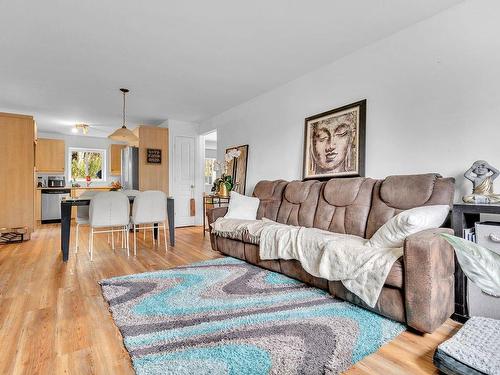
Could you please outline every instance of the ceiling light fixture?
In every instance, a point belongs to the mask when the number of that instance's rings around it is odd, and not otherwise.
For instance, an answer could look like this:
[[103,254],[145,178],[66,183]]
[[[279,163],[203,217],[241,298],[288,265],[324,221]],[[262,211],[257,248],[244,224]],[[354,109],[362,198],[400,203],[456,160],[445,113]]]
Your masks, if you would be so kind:
[[126,94],[130,91],[124,87],[119,90],[123,93],[123,110],[122,114],[123,116],[122,127],[118,129],[108,136],[108,138],[119,141],[126,142],[131,145],[137,145],[139,139],[131,130],[127,129],[126,124]]
[[84,135],[87,135],[89,127],[89,125],[82,123],[78,123],[71,129],[72,133],[79,133],[80,129]]

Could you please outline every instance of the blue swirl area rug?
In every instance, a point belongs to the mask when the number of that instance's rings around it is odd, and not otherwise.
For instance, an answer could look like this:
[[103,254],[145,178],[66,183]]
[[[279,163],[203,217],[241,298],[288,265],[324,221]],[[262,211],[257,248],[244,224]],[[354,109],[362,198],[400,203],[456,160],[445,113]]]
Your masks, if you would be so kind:
[[403,325],[348,303],[333,298],[327,293],[280,274],[268,271],[233,258],[221,258],[162,271],[118,277],[101,281],[103,295],[108,302],[114,319],[122,334],[136,373],[141,375],[162,374],[189,375],[204,374],[337,374],[345,370],[405,330]]

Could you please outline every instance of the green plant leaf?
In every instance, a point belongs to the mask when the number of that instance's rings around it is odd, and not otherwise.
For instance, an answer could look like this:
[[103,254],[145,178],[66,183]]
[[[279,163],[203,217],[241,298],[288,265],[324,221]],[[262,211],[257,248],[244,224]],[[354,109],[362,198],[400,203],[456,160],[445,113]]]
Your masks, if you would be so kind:
[[465,275],[483,291],[491,295],[500,296],[500,255],[488,249],[473,242],[451,235],[444,233],[439,234],[453,247],[459,263]]

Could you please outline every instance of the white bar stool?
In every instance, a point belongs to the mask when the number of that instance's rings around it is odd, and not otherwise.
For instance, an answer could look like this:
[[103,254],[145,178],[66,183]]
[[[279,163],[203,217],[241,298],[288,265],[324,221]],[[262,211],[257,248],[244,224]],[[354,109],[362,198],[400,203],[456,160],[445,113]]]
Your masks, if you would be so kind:
[[[132,197],[131,196],[135,197],[140,194],[140,192],[139,190],[131,189],[127,189],[125,190],[121,190],[121,194],[122,193],[128,197]],[[122,235],[122,246],[123,248],[124,244],[125,239]]]
[[[79,252],[78,251],[79,245],[79,227],[82,225],[89,225],[89,206],[77,206],[76,225],[76,236],[75,253]],[[84,191],[80,196],[80,198],[92,198],[98,193],[94,191]]]
[[[144,191],[135,197],[132,212],[131,223],[133,227],[134,241],[134,255],[137,255],[137,235],[136,230],[138,225],[142,225],[140,229],[152,229],[154,232],[154,224],[158,224],[158,230],[163,227],[163,232],[166,252],[168,248],[166,236],[167,204],[167,198],[165,193],[161,191]],[[158,235],[158,245],[160,242],[160,235]]]
[[[129,200],[127,196],[120,192],[103,192],[95,195],[90,202],[89,217],[90,232],[89,233],[89,249],[91,262],[93,259],[93,240],[94,234],[101,233],[112,233],[113,248],[114,250],[114,232],[122,232],[125,238],[125,243],[127,251],[127,255],[129,255],[129,244],[128,237],[123,233],[128,231],[130,210]],[[96,230],[94,229],[111,228],[109,229]],[[116,229],[118,227],[121,229]]]

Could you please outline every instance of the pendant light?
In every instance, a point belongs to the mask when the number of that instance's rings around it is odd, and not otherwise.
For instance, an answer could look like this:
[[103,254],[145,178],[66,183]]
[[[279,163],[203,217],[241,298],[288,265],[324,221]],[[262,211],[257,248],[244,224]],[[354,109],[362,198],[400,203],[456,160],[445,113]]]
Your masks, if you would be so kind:
[[134,145],[137,146],[139,139],[131,130],[127,129],[126,124],[126,94],[130,91],[124,87],[119,90],[123,93],[123,118],[122,127],[113,132],[108,138],[119,141],[126,142],[130,145]]

